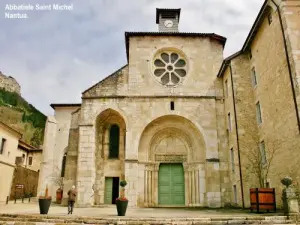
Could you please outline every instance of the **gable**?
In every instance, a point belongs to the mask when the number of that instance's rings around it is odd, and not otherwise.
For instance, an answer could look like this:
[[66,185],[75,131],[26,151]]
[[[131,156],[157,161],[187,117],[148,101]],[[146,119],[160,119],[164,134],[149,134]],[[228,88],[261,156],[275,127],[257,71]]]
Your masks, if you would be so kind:
[[102,80],[83,92],[82,95],[84,97],[90,97],[109,96],[113,96],[118,95],[124,86],[124,85],[127,81],[128,73],[128,65],[125,65],[113,73]]

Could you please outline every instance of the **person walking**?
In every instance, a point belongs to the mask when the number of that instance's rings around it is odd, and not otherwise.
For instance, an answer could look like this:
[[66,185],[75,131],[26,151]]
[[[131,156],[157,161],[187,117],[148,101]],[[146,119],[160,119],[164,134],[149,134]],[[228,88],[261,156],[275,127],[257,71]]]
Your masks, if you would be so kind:
[[75,185],[73,185],[71,189],[68,192],[68,214],[72,214],[75,201],[77,193],[75,189]]

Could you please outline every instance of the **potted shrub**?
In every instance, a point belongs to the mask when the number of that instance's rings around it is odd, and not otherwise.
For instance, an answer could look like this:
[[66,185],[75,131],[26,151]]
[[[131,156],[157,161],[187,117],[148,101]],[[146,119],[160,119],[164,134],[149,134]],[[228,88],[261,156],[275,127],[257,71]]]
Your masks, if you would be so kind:
[[49,209],[51,204],[52,198],[51,196],[48,196],[48,186],[47,184],[45,191],[45,195],[43,196],[39,196],[39,204],[40,214],[48,214]]
[[128,204],[128,200],[125,196],[125,187],[127,184],[126,180],[122,180],[120,183],[121,189],[120,193],[120,197],[116,199],[116,204],[118,215],[119,216],[125,216]]

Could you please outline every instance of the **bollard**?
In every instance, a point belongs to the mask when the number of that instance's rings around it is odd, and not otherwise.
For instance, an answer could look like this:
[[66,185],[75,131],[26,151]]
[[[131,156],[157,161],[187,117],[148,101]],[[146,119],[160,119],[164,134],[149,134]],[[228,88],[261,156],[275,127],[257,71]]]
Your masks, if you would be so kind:
[[22,196],[22,203],[24,203],[24,196]]
[[9,198],[9,196],[7,196],[6,200],[6,204],[8,204]]

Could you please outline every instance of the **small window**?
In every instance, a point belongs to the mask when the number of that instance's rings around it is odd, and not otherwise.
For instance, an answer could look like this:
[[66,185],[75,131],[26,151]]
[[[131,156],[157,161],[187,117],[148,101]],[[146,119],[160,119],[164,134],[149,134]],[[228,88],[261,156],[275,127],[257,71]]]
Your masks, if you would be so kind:
[[260,141],[259,150],[260,148],[261,163],[263,165],[265,165],[267,162],[265,147],[265,144],[263,140],[261,143]]
[[272,14],[270,12],[268,15],[268,20],[269,26],[272,22]]
[[110,129],[109,140],[109,158],[118,158],[119,156],[119,142],[120,130],[118,125],[112,125]]
[[259,126],[262,122],[262,120],[261,111],[260,102],[257,102],[256,105],[256,110],[257,122]]
[[66,176],[65,175],[65,173],[66,161],[67,153],[65,153],[62,160],[61,176],[62,177]]
[[228,115],[228,131],[231,132],[231,116],[229,112]]
[[162,19],[176,19],[176,15],[172,13],[164,12],[166,13],[162,13],[161,16]]
[[234,153],[233,148],[230,149],[231,159],[231,164],[233,174],[235,171],[235,167],[234,163],[235,165],[234,160]]
[[228,80],[225,80],[225,97],[228,97],[229,94],[228,90],[229,92],[228,87]]
[[1,154],[5,153],[4,152],[4,151],[6,140],[7,139],[3,138],[1,140],[0,153]]
[[257,83],[257,78],[255,68],[254,66],[251,71],[252,81],[253,88],[254,87],[256,87]]
[[30,157],[29,156],[28,165],[32,165],[32,161],[33,159],[34,158]]
[[234,199],[234,203],[237,204],[237,189],[236,185],[233,185],[233,189]]
[[172,100],[170,103],[170,109],[173,110],[174,110],[175,106],[174,102]]

